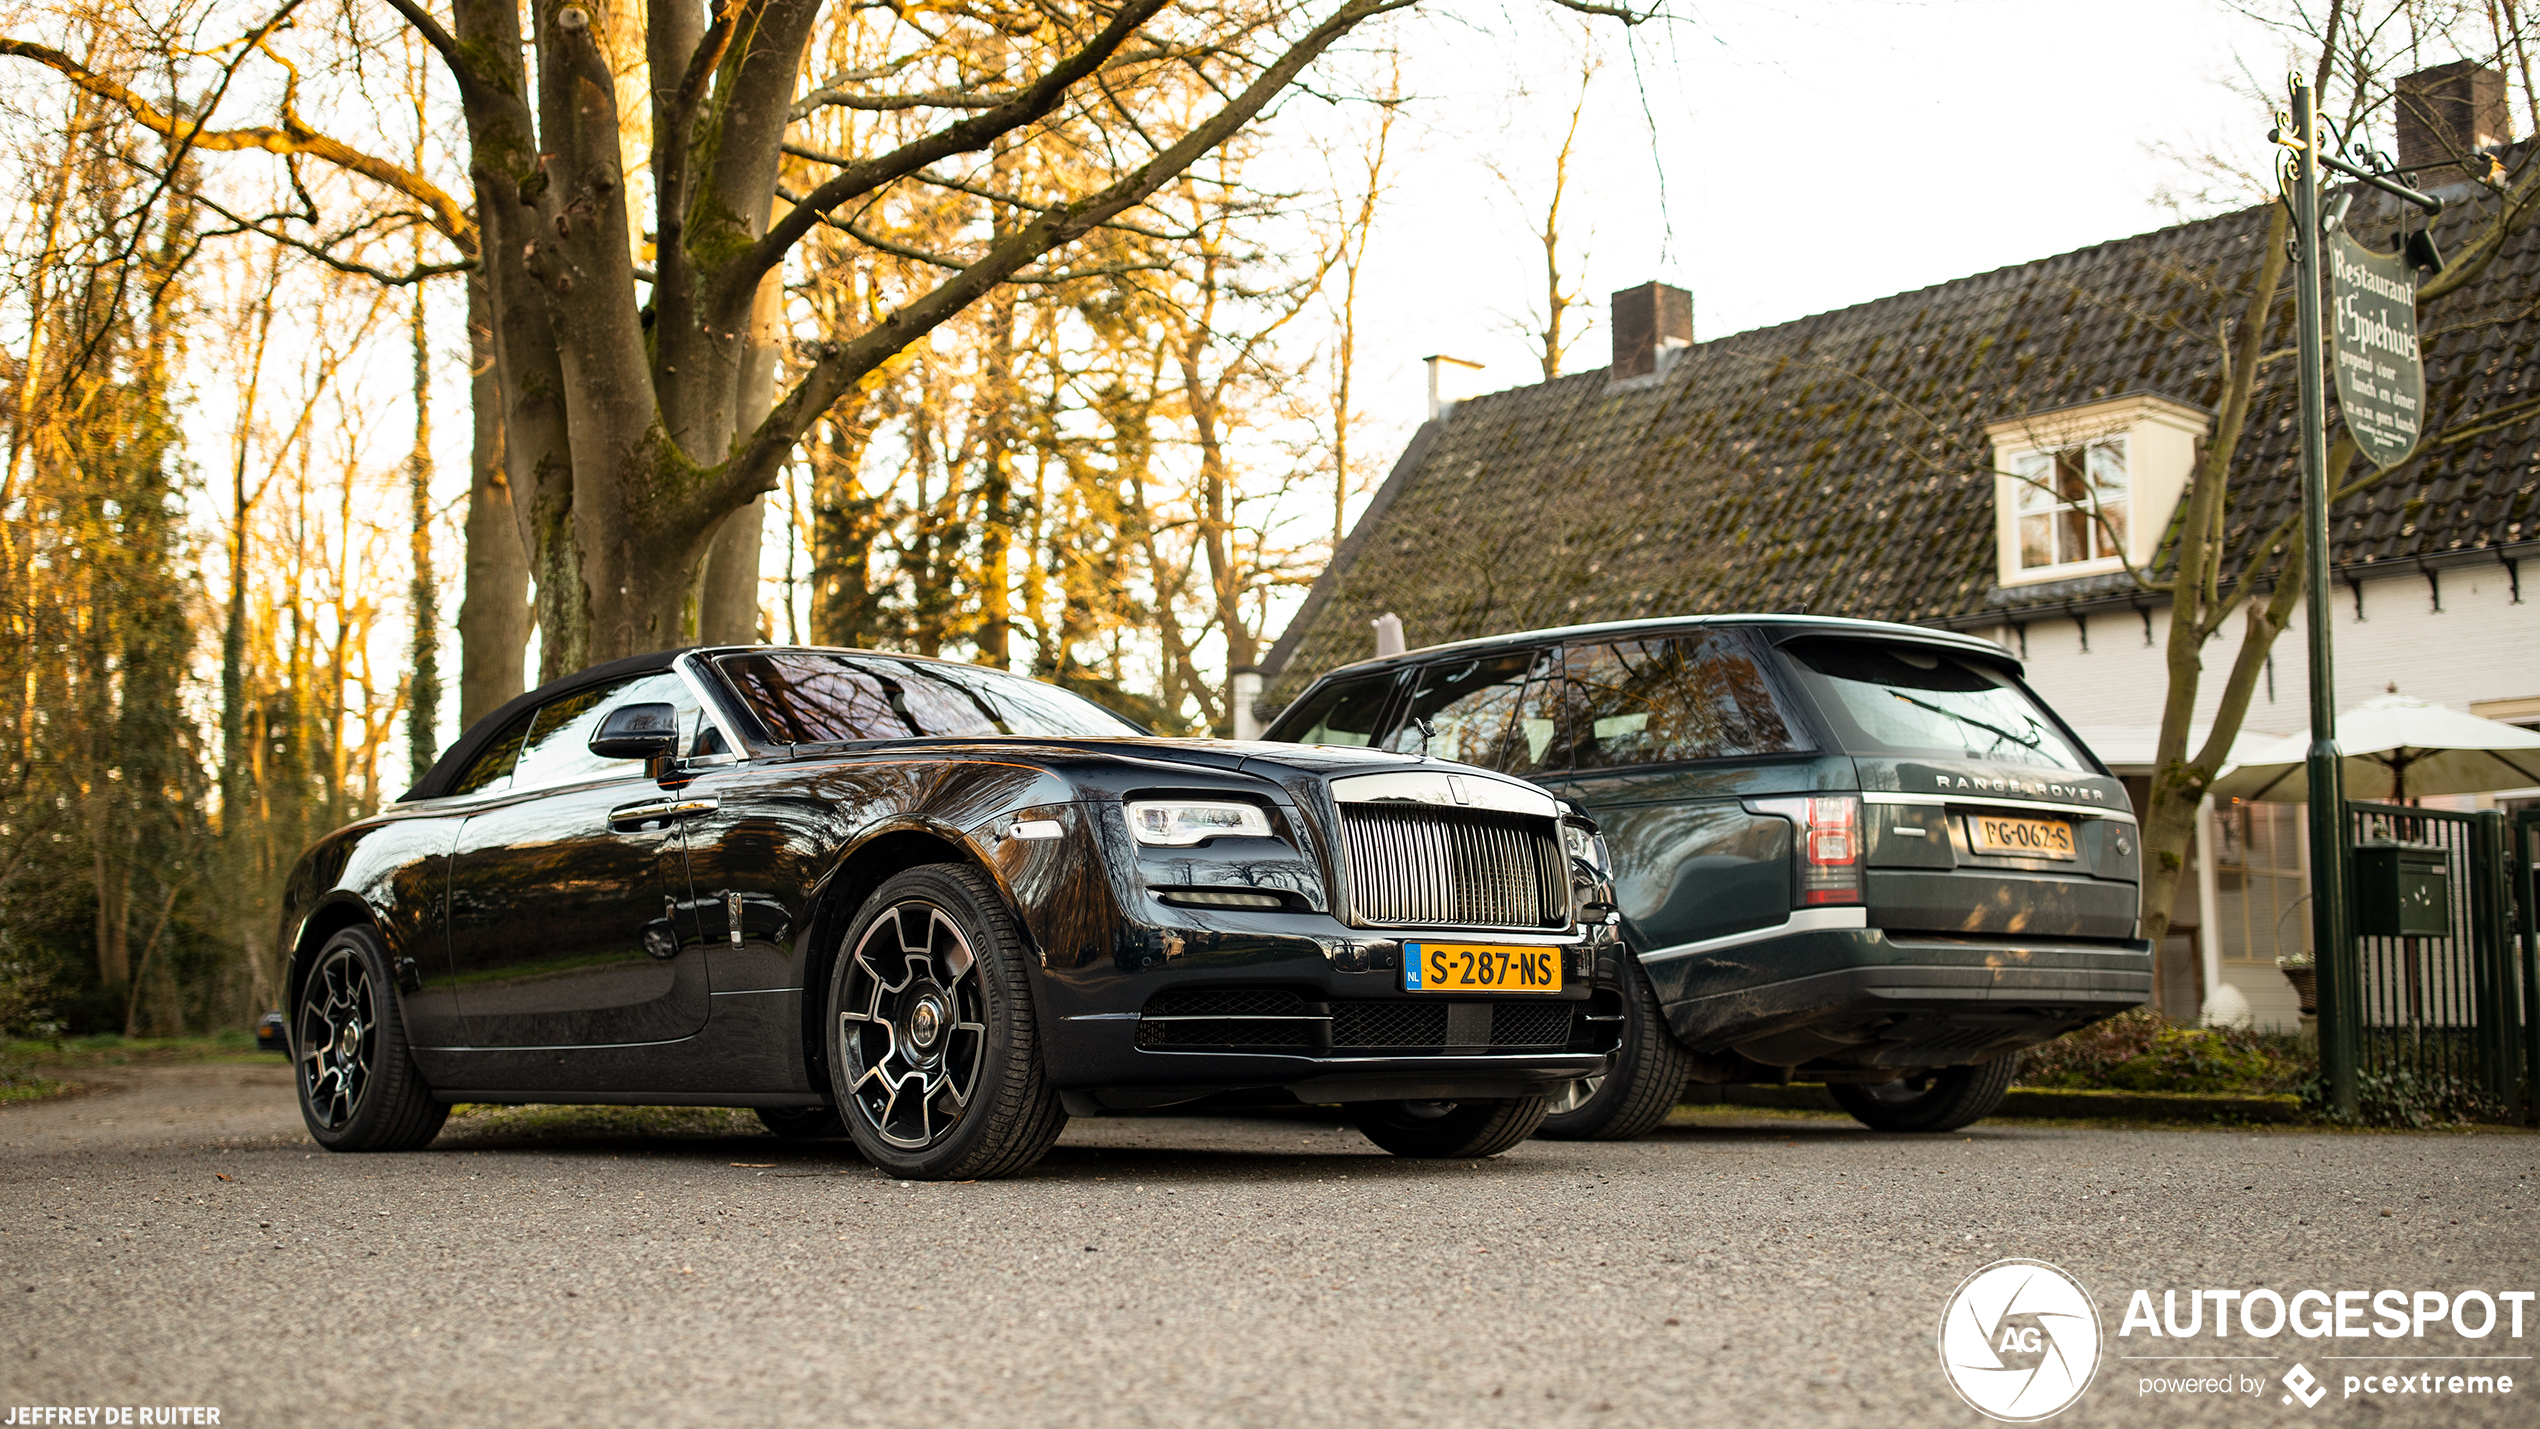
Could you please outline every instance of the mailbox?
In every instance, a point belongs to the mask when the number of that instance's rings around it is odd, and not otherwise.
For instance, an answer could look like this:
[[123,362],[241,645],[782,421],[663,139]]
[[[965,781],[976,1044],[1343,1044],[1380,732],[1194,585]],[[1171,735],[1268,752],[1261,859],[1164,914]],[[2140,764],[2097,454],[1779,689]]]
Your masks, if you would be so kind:
[[2356,884],[2356,931],[2361,937],[2451,937],[2450,867],[2448,853],[2439,847],[2390,843],[2369,843],[2355,848],[2353,865]]

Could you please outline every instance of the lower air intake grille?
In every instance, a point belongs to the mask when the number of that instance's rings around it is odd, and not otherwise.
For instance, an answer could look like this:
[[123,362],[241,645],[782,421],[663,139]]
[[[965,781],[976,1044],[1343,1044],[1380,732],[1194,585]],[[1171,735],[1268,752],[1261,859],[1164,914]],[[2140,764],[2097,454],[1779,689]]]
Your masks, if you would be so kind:
[[1307,1011],[1304,1001],[1297,993],[1282,989],[1248,988],[1196,988],[1161,993],[1146,1005],[1144,1017],[1199,1017],[1298,1016]]
[[[1390,1001],[1333,1002],[1333,1045],[1336,1051],[1440,1052],[1453,1041],[1481,1044],[1480,1028],[1487,1027],[1487,1045],[1493,1048],[1561,1048],[1570,1040],[1575,1003],[1465,1003]],[[1464,1010],[1463,1031],[1455,1027],[1451,1007]]]
[[1159,993],[1144,1009],[1135,1039],[1138,1048],[1165,1051],[1244,1051],[1351,1056],[1409,1056],[1476,1053],[1488,1049],[1560,1049],[1571,1041],[1574,1016],[1584,1004],[1424,998],[1314,1002],[1290,990],[1255,988],[1198,988]]
[[1317,1047],[1325,1020],[1320,1006],[1309,1006],[1297,992],[1276,988],[1190,988],[1162,993],[1146,1004],[1135,1043],[1140,1048],[1166,1050],[1230,1049],[1310,1052]]
[[1569,1004],[1547,1004],[1526,1005],[1500,1004],[1495,1007],[1492,1025],[1491,1045],[1496,1048],[1558,1047],[1568,1044],[1571,1035],[1573,1008]]
[[1341,1002],[1333,1004],[1333,1044],[1336,1049],[1434,1048],[1445,1044],[1448,1010],[1445,1003],[1385,1002]]
[[1489,811],[1418,805],[1342,804],[1340,814],[1348,860],[1354,921],[1367,926],[1452,926],[1554,928],[1567,926],[1570,916],[1567,862],[1553,825],[1547,820]]

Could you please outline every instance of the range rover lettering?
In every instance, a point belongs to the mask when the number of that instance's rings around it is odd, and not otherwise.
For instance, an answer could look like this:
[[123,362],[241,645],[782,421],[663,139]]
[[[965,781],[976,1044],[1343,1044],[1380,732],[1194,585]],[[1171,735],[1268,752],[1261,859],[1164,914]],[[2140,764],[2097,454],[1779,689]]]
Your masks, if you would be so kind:
[[750,1105],[779,1136],[849,1135],[867,1160],[897,1177],[967,1178],[1014,1173],[1040,1158],[1072,1115],[1203,1102],[1346,1103],[1371,1139],[1403,1156],[1487,1157],[1532,1134],[1553,1091],[1605,1068],[1623,1023],[1592,826],[1534,784],[1413,754],[1154,738],[1088,701],[1045,684],[962,663],[845,650],[755,647],[667,652],[604,664],[526,694],[471,727],[401,802],[319,840],[292,871],[283,904],[290,1042],[310,1134],[330,1150],[391,1150],[429,1143],[454,1102]]
[[1542,1134],[1578,1138],[1635,1136],[1655,1125],[1687,1084],[1798,1080],[1826,1082],[1837,1102],[1870,1126],[1897,1131],[1954,1130],[1998,1106],[2022,1049],[2149,1000],[2152,951],[2138,935],[2140,835],[2124,788],[2022,681],[2019,663],[1992,643],[1913,626],[1810,617],[1722,616],[1584,626],[1449,644],[1334,670],[1303,691],[1266,736],[1321,747],[1421,748],[1525,778],[1579,803],[1610,847],[1622,929],[1639,969],[1626,983],[1627,1028],[1615,1069],[1565,1091]]

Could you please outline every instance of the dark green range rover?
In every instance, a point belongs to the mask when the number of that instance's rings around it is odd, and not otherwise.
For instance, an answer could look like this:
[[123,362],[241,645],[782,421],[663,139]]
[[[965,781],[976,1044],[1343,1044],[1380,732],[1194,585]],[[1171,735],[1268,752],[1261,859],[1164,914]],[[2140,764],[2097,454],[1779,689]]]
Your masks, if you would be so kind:
[[1948,1131],[1998,1106],[2022,1049],[2149,1000],[2150,944],[2138,937],[2140,834],[2124,788],[2022,682],[2020,664],[1993,643],[1911,626],[1827,618],[1736,615],[1578,626],[1429,648],[1340,668],[1311,685],[1270,728],[1273,741],[1380,746],[1519,774],[1580,803],[1598,823],[1613,867],[1620,927],[1643,972],[1613,1069],[1574,1085],[1541,1134],[1577,1138],[1633,1137],[1653,1127],[1691,1082],[1822,1081],[1859,1120],[1887,1131]]

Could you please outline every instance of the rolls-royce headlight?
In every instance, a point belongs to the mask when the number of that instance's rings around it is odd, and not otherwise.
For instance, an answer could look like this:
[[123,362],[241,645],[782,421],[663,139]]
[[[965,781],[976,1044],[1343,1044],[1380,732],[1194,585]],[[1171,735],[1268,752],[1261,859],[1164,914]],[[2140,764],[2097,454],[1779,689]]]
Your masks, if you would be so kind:
[[1217,836],[1268,837],[1273,833],[1265,810],[1255,805],[1229,801],[1163,800],[1132,800],[1123,804],[1131,829],[1139,842],[1151,846],[1188,847]]
[[1561,824],[1566,849],[1569,855],[1585,862],[1601,873],[1610,872],[1610,865],[1604,840],[1592,827],[1572,819],[1564,819]]

